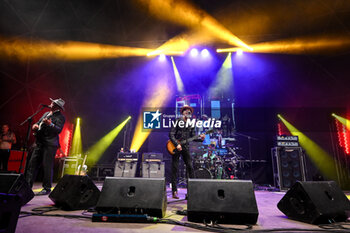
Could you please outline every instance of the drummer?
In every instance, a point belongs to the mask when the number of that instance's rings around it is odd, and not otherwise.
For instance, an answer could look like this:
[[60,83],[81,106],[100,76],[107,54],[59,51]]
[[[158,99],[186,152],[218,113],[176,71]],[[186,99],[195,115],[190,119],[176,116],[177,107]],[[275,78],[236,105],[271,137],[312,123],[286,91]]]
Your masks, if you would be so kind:
[[216,156],[215,149],[215,144],[211,144],[208,146],[208,150],[205,154],[204,153],[202,157],[206,159],[207,159],[207,158],[211,160],[211,161],[216,158],[217,154]]

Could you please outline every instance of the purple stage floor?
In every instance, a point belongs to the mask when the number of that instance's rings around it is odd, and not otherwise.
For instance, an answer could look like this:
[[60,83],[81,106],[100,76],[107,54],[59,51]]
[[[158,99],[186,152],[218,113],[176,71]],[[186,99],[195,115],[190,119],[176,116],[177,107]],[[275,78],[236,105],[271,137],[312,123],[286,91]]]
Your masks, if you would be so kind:
[[[150,232],[154,233],[159,232],[199,232],[200,230],[185,227],[166,224],[116,223],[100,223],[92,222],[88,219],[75,219],[59,217],[28,216],[28,217],[19,218],[16,231],[18,233],[63,232],[102,232],[106,233],[111,232]],[[278,210],[276,205],[285,193],[281,192],[255,191],[259,212],[259,216],[257,224],[252,229],[260,230],[281,228],[320,229],[318,226],[308,224],[288,219]],[[167,209],[167,214],[166,218],[170,218],[180,221],[186,221],[188,217],[175,214],[176,210],[181,210],[186,209],[186,200],[169,203]],[[36,196],[26,205],[22,207],[22,211],[30,211],[34,208],[45,206],[53,205],[53,202],[46,196]],[[81,215],[83,211],[65,211],[60,210],[49,212],[51,214],[68,214]],[[180,189],[179,194],[180,198],[184,198],[186,193],[186,189]],[[167,190],[168,198],[168,202],[174,201],[171,196],[171,192],[169,188]],[[40,191],[40,184],[34,185],[34,191]],[[102,183],[97,183],[98,188],[102,188]],[[243,228],[246,226],[233,226],[239,228]],[[223,225],[227,227],[232,227],[232,225]]]

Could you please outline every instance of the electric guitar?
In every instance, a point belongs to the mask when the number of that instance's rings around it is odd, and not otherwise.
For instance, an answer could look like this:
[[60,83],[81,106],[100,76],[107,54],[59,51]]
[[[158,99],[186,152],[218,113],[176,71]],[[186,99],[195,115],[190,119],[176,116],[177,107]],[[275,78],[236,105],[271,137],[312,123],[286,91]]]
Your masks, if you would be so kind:
[[[173,155],[178,151],[176,147],[172,142],[170,139],[167,142],[166,147],[168,152],[172,155]],[[182,147],[185,143],[193,141],[200,138],[200,135],[196,135],[196,136],[190,138],[186,140],[178,140],[178,142]],[[207,131],[203,134],[209,134],[213,132],[214,130],[212,129]]]

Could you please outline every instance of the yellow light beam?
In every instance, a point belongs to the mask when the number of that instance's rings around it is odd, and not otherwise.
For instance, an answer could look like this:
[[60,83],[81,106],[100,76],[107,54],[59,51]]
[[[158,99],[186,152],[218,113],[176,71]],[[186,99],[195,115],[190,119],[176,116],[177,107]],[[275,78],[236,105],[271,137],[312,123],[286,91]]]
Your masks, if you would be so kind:
[[174,37],[167,41],[155,50],[148,54],[148,56],[154,56],[162,54],[169,55],[183,55],[191,46],[195,45],[208,44],[214,42],[213,38],[206,33],[197,31],[191,31],[191,33],[183,33],[179,35]]
[[350,130],[350,120],[347,119],[337,115],[333,113],[332,116],[334,117],[340,122],[344,125],[345,125],[348,130]]
[[89,151],[88,160],[90,164],[96,164],[102,155],[107,149],[118,135],[123,128],[128,122],[131,118],[131,116],[130,116],[106,135],[102,138],[87,151]]
[[0,38],[0,57],[9,58],[14,58],[24,62],[26,59],[39,60],[49,60],[82,61],[88,60],[105,59],[134,56],[145,56],[155,49],[126,47],[93,43],[69,41],[55,42],[41,40],[33,41],[18,39],[6,39]]
[[173,67],[175,78],[176,83],[178,92],[182,95],[183,93],[184,95],[184,86],[182,80],[175,63],[173,57],[171,57],[171,59]]
[[248,49],[252,49],[251,48],[231,32],[221,24],[214,18],[204,11],[193,5],[185,1],[175,0],[138,0],[139,5],[145,7],[150,14],[160,19],[169,21],[189,28],[193,30],[200,31],[206,31],[211,36],[227,43],[231,45],[237,46]]
[[209,89],[209,96],[214,97],[219,97],[224,93],[228,92],[229,91],[233,91],[233,75],[232,66],[231,53],[229,53],[221,67],[216,76],[216,79],[212,85]]
[[[161,110],[161,109],[167,102],[172,94],[171,88],[168,84],[166,80],[164,79],[165,80],[159,82],[158,85],[154,85],[153,90],[150,90],[151,95],[147,98],[143,105],[143,106],[148,107],[153,109],[157,108]],[[130,149],[136,151],[137,153],[151,132],[153,130],[147,130],[143,129],[143,114],[141,113],[138,119],[134,133]]]
[[280,115],[278,113],[278,116],[288,129],[292,135],[297,136],[298,136],[301,147],[305,149],[306,153],[314,164],[328,179],[337,180],[337,178],[336,167],[335,162],[331,155],[330,155],[313,141],[304,134],[285,119]]
[[[291,54],[314,53],[318,53],[323,52],[328,50],[341,49],[345,49],[350,47],[350,38],[346,37],[306,37],[302,38],[298,38],[267,42],[250,45],[253,50],[241,49],[246,52],[263,53],[270,53]],[[217,53],[232,52],[236,52],[239,48],[235,47],[233,48],[221,48],[217,49]]]
[[71,153],[69,153],[73,156],[82,155],[82,146],[81,129],[80,125],[81,121],[79,117],[76,120],[76,124],[74,132],[72,144],[71,149]]

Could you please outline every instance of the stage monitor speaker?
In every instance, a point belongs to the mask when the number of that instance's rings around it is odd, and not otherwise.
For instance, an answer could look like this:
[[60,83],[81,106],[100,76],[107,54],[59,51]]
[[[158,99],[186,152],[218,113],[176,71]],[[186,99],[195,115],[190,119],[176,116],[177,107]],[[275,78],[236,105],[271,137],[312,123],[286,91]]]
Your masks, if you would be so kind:
[[136,175],[137,165],[137,161],[133,162],[123,161],[117,161],[115,166],[114,175],[116,177],[135,177]]
[[15,194],[8,194],[0,193],[0,232],[3,233],[13,233],[15,232],[19,214],[20,214],[21,204],[21,198],[19,195]]
[[295,182],[300,181],[306,181],[305,164],[304,154],[301,147],[276,147],[272,149],[272,158],[274,178],[274,183],[275,187],[277,187],[281,190],[287,190],[291,188]]
[[167,204],[167,200],[165,182],[165,178],[133,178],[111,177],[106,177],[103,186],[100,197],[97,204],[96,209],[99,213],[122,214],[146,214],[153,217],[157,217],[161,218],[165,216]]
[[188,186],[188,200],[187,205],[188,221],[201,223],[206,222],[212,222],[228,224],[255,224],[259,214],[252,183],[251,181],[235,180],[223,180],[201,179],[189,179]]
[[164,162],[143,162],[142,165],[142,177],[147,178],[163,178],[165,175],[165,167]]
[[68,175],[64,175],[59,181],[49,197],[55,204],[57,206],[65,210],[80,210],[87,209],[96,205],[97,202],[100,195],[100,191],[88,176]]
[[33,199],[34,195],[34,194],[32,190],[29,186],[24,177],[22,174],[8,173],[0,173],[0,193],[13,194],[17,194],[21,199],[21,204],[22,206],[29,202],[29,201]]
[[313,224],[323,224],[344,221],[348,218],[347,214],[350,210],[350,202],[342,191],[334,181],[311,181],[307,182],[296,182],[293,186],[278,203],[277,206],[286,216],[292,219]]

